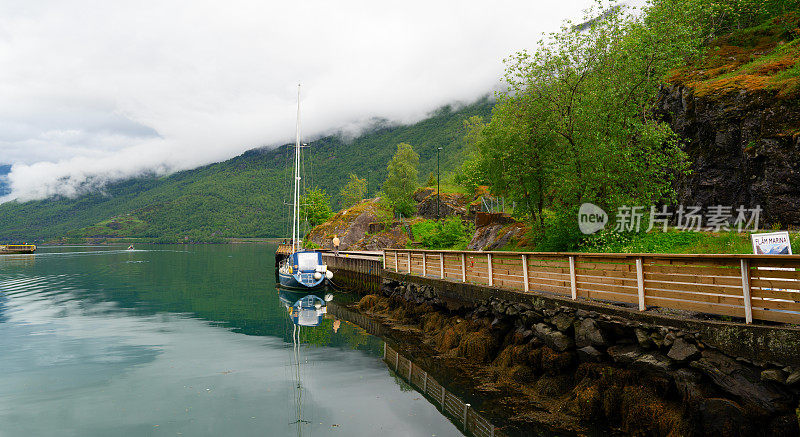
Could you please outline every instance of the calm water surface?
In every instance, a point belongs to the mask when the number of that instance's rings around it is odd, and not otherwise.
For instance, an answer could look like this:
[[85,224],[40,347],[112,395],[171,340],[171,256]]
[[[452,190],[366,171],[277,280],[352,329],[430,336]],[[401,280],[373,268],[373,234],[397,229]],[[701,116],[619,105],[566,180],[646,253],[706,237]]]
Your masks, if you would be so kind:
[[0,436],[106,436],[131,435],[246,436],[329,435],[352,436],[448,436],[461,434],[433,405],[395,378],[382,361],[383,341],[344,321],[334,332],[334,319],[327,318],[317,327],[301,327],[299,348],[293,346],[293,325],[275,287],[273,245],[225,245],[221,246],[140,246],[132,253],[121,247],[43,247],[34,255],[0,256]]

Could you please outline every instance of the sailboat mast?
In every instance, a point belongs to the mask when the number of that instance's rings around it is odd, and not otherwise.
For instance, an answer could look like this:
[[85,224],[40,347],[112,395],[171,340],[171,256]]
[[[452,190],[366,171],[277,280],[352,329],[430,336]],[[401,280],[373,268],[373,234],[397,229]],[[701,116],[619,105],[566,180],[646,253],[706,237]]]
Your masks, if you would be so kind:
[[297,111],[296,134],[295,156],[294,171],[294,187],[293,210],[292,239],[293,244],[292,251],[294,252],[299,249],[299,234],[300,230],[299,221],[300,217],[299,206],[299,196],[300,176],[299,174],[300,158],[300,84],[298,84],[297,97]]

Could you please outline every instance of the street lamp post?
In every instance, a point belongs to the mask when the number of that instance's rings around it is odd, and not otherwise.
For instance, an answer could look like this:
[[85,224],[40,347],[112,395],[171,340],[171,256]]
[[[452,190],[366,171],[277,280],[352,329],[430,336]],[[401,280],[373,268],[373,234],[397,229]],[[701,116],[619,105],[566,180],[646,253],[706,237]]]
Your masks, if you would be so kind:
[[441,219],[440,218],[440,162],[439,155],[440,157],[439,151],[441,151],[443,147],[438,147],[437,150],[437,220]]

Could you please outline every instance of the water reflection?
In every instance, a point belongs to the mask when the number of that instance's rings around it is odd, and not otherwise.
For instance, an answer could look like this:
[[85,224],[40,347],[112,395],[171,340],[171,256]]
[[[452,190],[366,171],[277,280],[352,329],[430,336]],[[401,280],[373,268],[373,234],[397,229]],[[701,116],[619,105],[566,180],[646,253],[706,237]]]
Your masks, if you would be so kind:
[[[297,318],[297,322],[316,321],[316,326],[296,324],[267,271],[273,262],[274,246],[139,246],[133,252],[104,248],[41,248],[34,263],[0,265],[0,436],[54,435],[71,436],[142,435],[289,435],[336,432],[346,435],[455,435],[459,431],[419,394],[402,391],[382,363],[383,341],[354,325],[338,322],[328,313],[330,303],[323,294],[304,307],[318,313],[324,306],[327,314]],[[286,299],[292,306],[306,296]]]

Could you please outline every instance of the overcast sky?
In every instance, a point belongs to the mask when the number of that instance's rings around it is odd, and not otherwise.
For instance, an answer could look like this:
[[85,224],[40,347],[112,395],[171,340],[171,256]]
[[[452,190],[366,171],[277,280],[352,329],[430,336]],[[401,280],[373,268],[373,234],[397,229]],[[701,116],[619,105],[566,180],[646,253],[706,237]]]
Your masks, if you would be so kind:
[[9,179],[13,192],[0,200],[41,198],[58,193],[72,196],[83,187],[148,171],[171,172],[229,158],[251,148],[294,141],[297,83],[302,83],[302,128],[306,139],[341,128],[354,129],[375,116],[405,123],[418,120],[442,104],[472,101],[498,88],[503,71],[502,59],[517,51],[534,48],[542,33],[557,30],[563,19],[579,19],[590,1],[413,1],[218,1],[70,1],[4,0],[0,4],[0,163],[14,164]]

